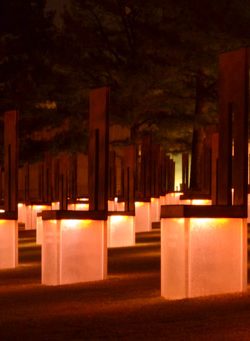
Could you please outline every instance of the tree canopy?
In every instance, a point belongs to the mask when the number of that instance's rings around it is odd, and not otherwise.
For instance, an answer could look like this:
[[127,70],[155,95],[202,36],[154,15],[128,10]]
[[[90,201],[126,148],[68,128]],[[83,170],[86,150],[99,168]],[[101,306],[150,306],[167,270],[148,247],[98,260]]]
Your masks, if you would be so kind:
[[22,113],[23,137],[28,135],[29,139],[23,139],[24,150],[28,155],[32,132],[36,128],[59,126],[67,121],[68,134],[56,133],[53,145],[55,149],[66,147],[76,149],[86,141],[88,109],[88,94],[90,88],[107,85],[111,87],[111,123],[119,123],[130,128],[133,139],[148,131],[153,132],[154,136],[165,146],[167,151],[176,151],[189,150],[191,146],[193,128],[217,123],[217,61],[219,53],[249,44],[250,3],[243,0],[198,1],[190,0],[71,0],[65,9],[61,24],[58,28],[53,25],[51,13],[45,11],[45,0],[39,0],[3,0],[0,5],[0,107],[2,112],[8,108],[19,108]]
[[75,94],[82,96],[86,88],[107,85],[111,86],[111,113],[113,121],[130,126],[135,136],[142,131],[151,130],[169,150],[180,150],[190,148],[193,125],[215,124],[217,117],[216,99],[217,59],[220,52],[246,45],[249,40],[249,32],[250,6],[244,1],[210,1],[200,2],[193,0],[162,1],[88,0],[71,0],[71,6],[64,15],[64,25],[61,33],[61,63],[69,66],[68,71],[71,77],[72,90],[76,86],[80,93],[76,90]]

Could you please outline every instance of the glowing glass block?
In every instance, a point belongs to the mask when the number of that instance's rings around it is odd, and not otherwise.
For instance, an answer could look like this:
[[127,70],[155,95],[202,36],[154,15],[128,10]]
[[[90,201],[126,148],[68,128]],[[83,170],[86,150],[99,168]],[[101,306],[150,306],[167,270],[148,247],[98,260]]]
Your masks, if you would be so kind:
[[42,243],[43,229],[43,225],[42,216],[37,216],[36,227],[36,244],[41,245]]
[[124,211],[125,209],[125,202],[118,202],[117,200],[116,207],[117,209],[115,210],[120,211]]
[[0,220],[0,269],[2,269],[13,268],[17,266],[18,262],[18,225],[16,220]]
[[107,232],[106,221],[90,220],[62,219],[64,220],[43,220],[42,262],[42,283],[48,285],[56,285],[99,280],[106,278],[107,272]]
[[151,222],[159,222],[160,220],[160,198],[151,198],[151,203],[150,207],[151,213]]
[[181,192],[173,192],[171,193],[167,193],[165,199],[165,204],[168,205],[176,205],[180,203],[180,196],[184,194]]
[[59,210],[60,206],[60,203],[58,202],[52,202],[51,205],[51,209],[54,210]]
[[112,215],[108,217],[107,233],[108,239],[108,247],[122,247],[131,246],[135,245],[135,217],[133,216],[119,215]]
[[166,203],[166,197],[164,196],[160,196],[160,205],[165,205]]
[[161,295],[168,299],[180,299],[190,297],[239,292],[246,290],[247,282],[247,228],[246,219],[238,218],[163,218],[161,222]]
[[51,208],[51,206],[47,205],[27,205],[26,208],[26,223],[27,225],[25,229],[36,229],[37,227],[37,213],[41,212],[44,210],[50,210]]
[[116,210],[114,208],[114,200],[108,200],[108,211],[112,212],[112,211]]
[[67,205],[67,209],[70,210],[75,210],[75,203],[70,203]]
[[212,200],[208,199],[192,199],[191,202],[192,205],[210,205],[212,204]]
[[79,210],[83,211],[83,210],[85,211],[89,210],[89,204],[85,202],[80,202],[78,203],[72,203],[68,204],[68,210]]
[[151,231],[152,229],[151,221],[151,217],[150,202],[135,202],[135,232],[144,232]]
[[88,211],[89,209],[89,204],[87,203],[81,202],[83,203],[76,203],[75,206],[75,210],[79,211],[77,210],[84,211]]
[[27,214],[26,209],[27,211],[26,205],[23,203],[18,203],[18,223],[24,224],[25,228],[27,228]]

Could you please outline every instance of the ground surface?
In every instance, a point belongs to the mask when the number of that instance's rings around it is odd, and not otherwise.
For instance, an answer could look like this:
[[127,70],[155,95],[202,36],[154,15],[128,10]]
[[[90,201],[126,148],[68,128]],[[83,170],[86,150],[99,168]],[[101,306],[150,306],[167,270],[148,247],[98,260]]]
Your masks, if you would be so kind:
[[22,232],[19,240],[20,264],[17,269],[0,271],[0,341],[9,340],[145,340],[250,340],[250,289],[244,294],[217,296],[208,298],[174,301],[167,301],[160,297],[160,234],[158,229],[146,234],[138,234],[136,247],[109,250],[108,279],[98,282],[56,287],[43,286],[40,284],[41,270],[40,260],[41,256],[41,248],[35,245],[34,233]]

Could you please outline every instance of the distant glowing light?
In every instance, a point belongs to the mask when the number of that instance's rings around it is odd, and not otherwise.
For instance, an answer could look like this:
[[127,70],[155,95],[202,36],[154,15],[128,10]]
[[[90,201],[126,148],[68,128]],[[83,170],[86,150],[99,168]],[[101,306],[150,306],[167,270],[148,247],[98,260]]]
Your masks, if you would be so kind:
[[57,108],[56,102],[47,100],[48,101],[41,102],[36,105],[37,108],[46,109],[48,109],[53,110]]
[[75,207],[76,210],[88,210],[89,208],[89,204],[85,203],[86,204],[82,203],[78,203],[80,204],[76,204]]
[[44,205],[35,205],[34,204],[33,209],[38,212],[46,209],[48,207]]
[[77,200],[82,201],[88,201],[88,198],[80,198]]
[[211,204],[211,200],[207,199],[194,199],[190,202],[194,205],[209,205]]

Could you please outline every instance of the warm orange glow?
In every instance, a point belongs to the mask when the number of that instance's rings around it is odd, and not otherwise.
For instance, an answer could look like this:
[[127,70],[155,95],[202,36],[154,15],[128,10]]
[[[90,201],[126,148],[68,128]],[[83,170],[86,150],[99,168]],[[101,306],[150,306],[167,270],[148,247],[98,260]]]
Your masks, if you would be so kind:
[[57,285],[92,281],[101,280],[106,278],[107,272],[107,225],[106,221],[94,220],[68,219],[57,220],[57,224],[53,226],[53,220],[43,220],[42,264],[42,284],[51,285]]
[[4,209],[0,209],[0,212],[3,213],[6,211]]
[[241,292],[247,289],[247,227],[246,220],[241,218],[167,218],[161,220],[161,295],[168,299],[180,299],[194,297],[237,292]]
[[222,227],[230,220],[227,218],[190,218],[191,229],[192,227],[196,228],[209,229],[213,228],[213,229]]
[[195,199],[191,200],[191,203],[194,205],[209,205],[211,204],[211,200],[207,199]]
[[0,222],[0,241],[1,239],[0,248],[0,269],[2,269],[13,268],[17,266],[18,262],[18,232],[17,221],[15,220],[9,220],[1,219]]
[[80,198],[77,200],[82,201],[88,201],[88,198]]
[[171,221],[179,224],[184,224],[185,218],[171,218]]
[[18,207],[20,208],[24,206],[24,204],[22,203],[18,203]]
[[119,202],[118,201],[118,197],[115,197],[114,200],[115,203]]
[[149,202],[136,202],[135,205],[135,231],[138,232],[144,232],[149,231],[152,229],[151,218],[151,203]]
[[89,208],[89,204],[85,203],[79,203],[75,204],[75,209],[78,210],[88,210]]
[[43,210],[45,210],[49,207],[45,205],[34,205],[33,208],[35,211],[39,212]]
[[87,228],[93,221],[89,219],[88,221],[87,219],[85,220],[72,219],[66,220],[65,219],[61,221],[62,227],[64,229],[78,229]]
[[111,218],[111,222],[116,223],[128,220],[128,216],[114,215],[109,218]]
[[145,203],[143,202],[135,202],[135,207],[140,207],[144,206]]
[[184,194],[182,192],[178,192],[176,193],[170,193],[171,196],[175,198],[181,197],[179,196]]
[[108,247],[123,247],[135,245],[135,217],[133,216],[117,215],[113,215],[108,217],[107,232],[107,237]]

